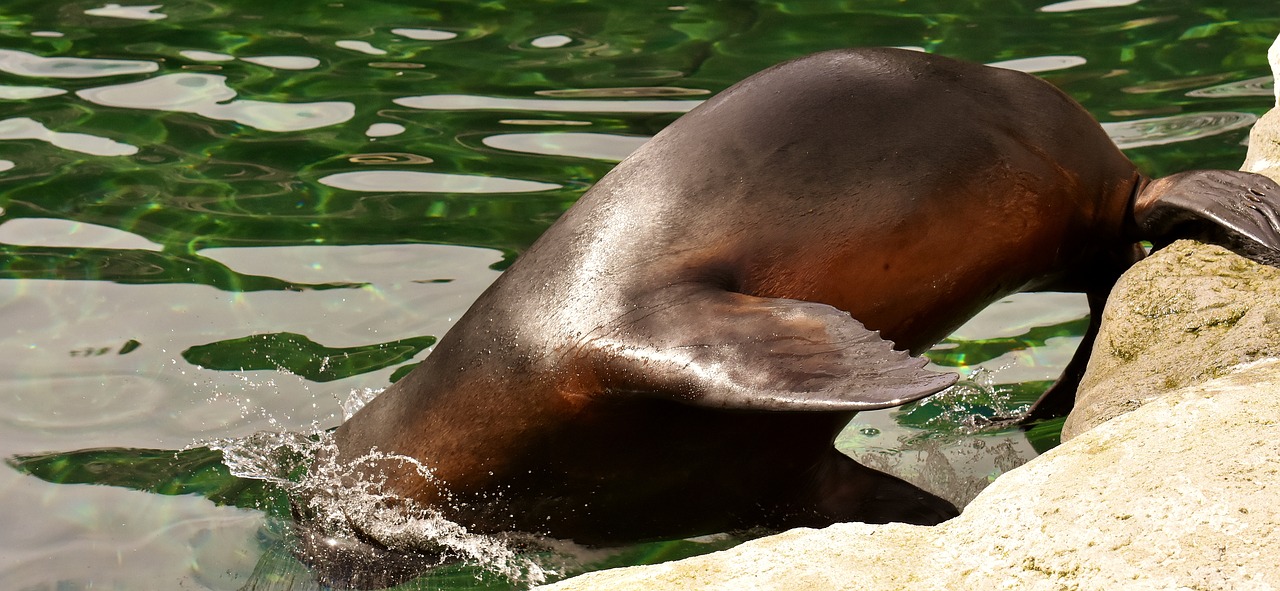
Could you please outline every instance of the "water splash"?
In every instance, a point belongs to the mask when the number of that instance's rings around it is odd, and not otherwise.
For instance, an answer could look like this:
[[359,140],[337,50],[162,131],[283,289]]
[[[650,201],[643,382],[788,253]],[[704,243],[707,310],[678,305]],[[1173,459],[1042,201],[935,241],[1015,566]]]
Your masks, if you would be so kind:
[[978,367],[964,380],[923,402],[887,412],[882,424],[861,424],[869,418],[859,415],[851,429],[846,429],[836,441],[837,447],[867,466],[897,476],[963,507],[999,476],[1036,456],[1037,452],[1017,433],[1018,427],[1004,417],[1021,417],[1028,405],[1007,386],[997,383],[999,373],[1013,364],[993,368]]
[[[415,458],[373,450],[353,461],[337,461],[339,456],[332,434],[315,425],[310,433],[265,430],[243,438],[219,439],[198,444],[222,452],[224,465],[237,477],[267,482],[282,489],[290,499],[295,519],[300,523],[293,540],[293,553],[311,568],[319,583],[336,588],[391,586],[414,578],[436,567],[458,563],[479,567],[478,578],[487,573],[495,574],[518,586],[538,585],[563,572],[549,565],[565,556],[526,554],[553,549],[553,544],[527,534],[481,535],[443,517],[439,511],[388,492],[388,474],[434,481],[431,469]],[[339,404],[346,419],[379,393],[379,389],[367,388],[354,390]],[[237,401],[242,413],[255,414],[246,401]],[[281,423],[269,417],[273,426]]]

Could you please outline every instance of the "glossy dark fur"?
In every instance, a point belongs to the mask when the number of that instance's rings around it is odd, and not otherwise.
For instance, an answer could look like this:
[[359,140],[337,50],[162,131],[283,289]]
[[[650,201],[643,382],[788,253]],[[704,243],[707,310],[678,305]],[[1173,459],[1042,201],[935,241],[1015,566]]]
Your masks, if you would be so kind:
[[[1275,183],[1256,175],[1216,170],[1150,185],[1082,107],[1045,82],[1026,74],[900,50],[862,49],[820,53],[773,67],[734,86],[676,121],[602,179],[485,292],[421,365],[342,426],[336,434],[342,460],[354,459],[372,448],[412,456],[431,466],[443,487],[393,472],[393,488],[478,532],[526,531],[598,545],[678,537],[749,527],[819,526],[841,521],[937,523],[957,513],[950,504],[897,479],[862,466],[832,449],[833,439],[855,411],[899,404],[944,389],[955,377],[919,370],[923,362],[890,352],[888,341],[917,356],[997,298],[1023,290],[1084,291],[1099,306],[1119,274],[1142,255],[1136,241],[1163,237],[1207,218],[1226,235],[1275,250]],[[1241,196],[1251,196],[1253,236],[1212,213],[1207,194],[1234,211]],[[1041,410],[1069,404],[1086,355],[1079,355]]]

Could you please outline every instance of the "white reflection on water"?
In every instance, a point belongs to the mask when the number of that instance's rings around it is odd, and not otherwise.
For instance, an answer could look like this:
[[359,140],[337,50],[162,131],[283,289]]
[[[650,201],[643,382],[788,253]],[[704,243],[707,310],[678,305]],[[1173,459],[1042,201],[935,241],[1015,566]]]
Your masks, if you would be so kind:
[[1211,136],[1250,126],[1257,120],[1257,115],[1241,112],[1204,112],[1118,122],[1101,123],[1101,125],[1117,146],[1123,149],[1166,144],[1193,140]]
[[615,162],[620,161],[648,141],[650,137],[643,137],[596,133],[527,133],[494,135],[482,139],[484,144],[494,148],[511,151],[546,155],[583,157]]
[[58,88],[26,86],[14,86],[0,85],[0,99],[9,100],[23,100],[61,95],[68,91]]
[[628,86],[626,87],[587,88],[574,88],[550,89],[535,91],[536,95],[545,97],[581,99],[586,98],[664,98],[698,96],[711,94],[711,90],[696,88],[691,88],[668,86],[660,87]]
[[573,39],[567,36],[557,34],[539,37],[531,41],[529,44],[536,48],[547,49],[561,47],[572,43]]
[[448,40],[456,38],[458,35],[452,32],[433,29],[398,28],[390,30],[392,33],[403,37],[417,40],[438,41]]
[[232,121],[262,130],[279,132],[307,130],[341,123],[353,118],[355,111],[354,103],[336,101],[308,103],[281,103],[251,100],[231,100],[238,94],[226,85],[224,76],[199,73],[176,73],[157,77],[139,82],[86,89],[75,93],[82,98],[99,105],[113,107],[193,113],[216,120]]
[[405,132],[406,128],[402,125],[391,123],[376,123],[370,125],[365,132],[366,136],[374,138],[381,137],[386,137],[398,135]]
[[1043,6],[1037,10],[1044,12],[1065,12],[1092,9],[1129,6],[1137,3],[1141,0],[1068,0]]
[[0,475],[6,507],[5,531],[1,533],[0,579],[7,589],[39,590],[138,589],[166,588],[234,591],[244,587],[262,550],[260,541],[266,519],[262,512],[215,505],[199,495],[166,496],[107,486],[59,487],[7,469],[8,475]]
[[499,177],[393,170],[373,170],[338,173],[318,179],[321,184],[337,188],[362,192],[418,192],[441,193],[513,193],[542,191],[560,188],[557,184]]
[[1056,55],[1058,56],[1044,56],[1014,59],[985,64],[994,67],[1020,71],[1028,73],[1034,73],[1066,69],[1079,66],[1087,63],[1084,57]]
[[553,112],[643,113],[682,113],[693,109],[703,101],[697,100],[564,100],[504,98],[470,95],[441,94],[397,98],[392,102],[406,107],[429,110],[507,110]]
[[496,251],[481,248],[428,244],[401,244],[395,245],[335,246],[329,245],[262,247],[232,247],[198,250],[199,255],[217,261],[242,274],[269,276],[287,281],[312,284],[327,283],[364,283],[383,285],[442,280],[460,280],[465,273],[478,273],[492,280],[498,273],[487,268],[500,259]]
[[159,68],[156,63],[147,61],[83,58],[44,57],[21,51],[0,48],[0,71],[23,76],[74,79],[156,72]]
[[[0,324],[9,336],[0,343],[0,431],[6,433],[0,451],[8,454],[107,446],[182,448],[199,436],[237,436],[275,427],[263,417],[272,416],[277,428],[307,431],[314,420],[330,427],[340,421],[338,401],[325,405],[326,393],[341,396],[355,388],[386,386],[392,367],[319,385],[272,370],[233,372],[209,370],[188,364],[179,354],[187,348],[239,336],[278,332],[297,332],[325,346],[343,348],[444,333],[500,272],[488,268],[502,257],[494,250],[452,246],[410,245],[232,248],[199,252],[241,273],[309,282],[364,282],[365,288],[230,293],[206,285],[182,284],[127,285],[103,281],[0,280]],[[227,394],[240,398],[263,414],[245,415],[234,404],[210,401]],[[129,351],[124,345],[132,339],[142,344]]]
[[178,53],[183,57],[194,61],[209,62],[223,62],[235,60],[235,57],[227,54],[198,50],[183,50]]
[[[367,281],[365,289],[231,293],[205,286],[185,284],[125,285],[102,281],[0,280],[0,324],[9,334],[0,346],[0,456],[101,447],[180,449],[201,437],[244,437],[261,430],[311,431],[313,420],[330,427],[341,421],[339,399],[354,389],[385,386],[394,367],[318,386],[274,371],[228,372],[196,368],[177,357],[187,347],[228,338],[227,326],[247,334],[286,331],[302,333],[325,345],[343,348],[428,334],[441,335],[499,273],[488,268],[502,257],[493,250],[437,245],[376,245],[337,247],[238,248],[201,251],[241,272],[310,280]],[[199,495],[167,496],[107,486],[56,486],[9,469],[0,469],[0,502],[11,509],[0,532],[0,578],[6,589],[151,589],[160,581],[179,581],[183,588],[232,590],[244,587],[260,552],[265,516],[258,511],[215,506]],[[122,355],[120,344],[136,338],[142,346]],[[256,412],[246,414],[228,397],[252,406]],[[456,278],[451,283],[422,283],[414,280]]]
[[25,117],[0,120],[0,139],[33,139],[46,142],[63,149],[100,156],[116,156],[131,155],[139,152],[137,147],[110,139],[87,134],[56,132],[48,129],[41,123]]
[[141,5],[123,6],[119,4],[107,4],[100,8],[89,9],[84,11],[86,15],[136,20],[145,20],[149,21],[165,19],[168,15],[152,12],[159,9],[164,5]]
[[243,61],[271,68],[289,70],[305,70],[312,69],[319,66],[321,62],[315,58],[303,56],[256,56],[239,58]]
[[1218,98],[1256,96],[1271,96],[1275,93],[1274,80],[1272,76],[1254,78],[1212,86],[1187,92],[1187,96],[1199,98]]
[[126,249],[160,251],[162,246],[135,234],[114,228],[100,225],[53,218],[15,218],[0,223],[0,243],[13,245],[76,248]]
[[334,43],[337,47],[370,55],[386,55],[387,51],[375,47],[366,41],[352,40],[339,40]]

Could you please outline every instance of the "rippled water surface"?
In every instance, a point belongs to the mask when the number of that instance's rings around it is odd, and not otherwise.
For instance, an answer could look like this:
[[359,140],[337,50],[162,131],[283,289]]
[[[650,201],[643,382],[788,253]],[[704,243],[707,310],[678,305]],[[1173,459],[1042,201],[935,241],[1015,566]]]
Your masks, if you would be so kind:
[[[0,472],[0,587],[7,589],[313,589],[287,548],[287,504],[279,488],[234,474],[296,478],[297,458],[280,442],[308,440],[253,433],[314,433],[337,425],[349,398],[382,388],[422,357],[475,297],[589,186],[647,138],[715,92],[768,65],[818,50],[859,45],[903,46],[1036,73],[1080,100],[1144,171],[1158,175],[1193,167],[1238,168],[1248,125],[1272,103],[1266,49],[1280,28],[1280,10],[1258,1],[1103,0],[706,2],[304,2],[180,1],[157,4],[11,0],[0,6],[0,454],[10,461]],[[968,433],[972,417],[1006,414],[1035,399],[1066,363],[1086,323],[1082,296],[1036,293],[1001,301],[930,354],[935,363],[968,375],[960,387],[919,406],[859,416],[837,443],[844,451],[965,503],[988,481],[1054,443],[1055,431]],[[559,572],[658,561],[724,547],[734,539],[709,538],[541,560]],[[518,584],[487,568],[464,566],[439,571],[411,588],[502,588]],[[937,256],[960,252],[965,245],[943,245]]]

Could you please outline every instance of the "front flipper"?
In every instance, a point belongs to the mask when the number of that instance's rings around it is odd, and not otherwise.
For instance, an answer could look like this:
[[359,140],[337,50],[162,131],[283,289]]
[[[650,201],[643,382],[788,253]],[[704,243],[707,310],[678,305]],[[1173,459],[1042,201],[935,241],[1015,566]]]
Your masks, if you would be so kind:
[[795,300],[762,298],[708,288],[692,290],[670,290],[611,324],[606,335],[594,334],[588,345],[595,372],[607,392],[663,396],[695,405],[727,409],[793,411],[859,411],[897,406],[933,394],[953,384],[958,376],[923,370],[926,360],[909,356],[841,310],[827,305]]
[[1092,291],[1087,294],[1089,307],[1089,325],[1073,356],[1058,379],[1035,401],[1023,417],[1019,418],[1017,422],[1026,428],[1039,421],[1066,416],[1074,409],[1077,391],[1087,366],[1095,342],[1101,328],[1101,319],[1109,291]]
[[1180,173],[1152,181],[1137,197],[1134,204],[1134,217],[1141,238],[1151,240],[1159,247],[1178,238],[1199,238],[1222,245],[1257,261],[1274,265],[1280,262],[1280,185],[1262,175],[1244,172],[1219,170],[1203,170]]

